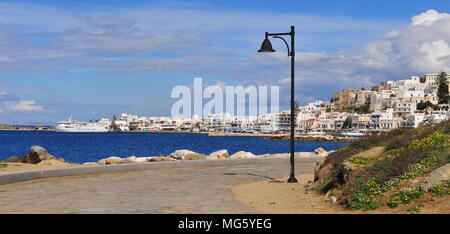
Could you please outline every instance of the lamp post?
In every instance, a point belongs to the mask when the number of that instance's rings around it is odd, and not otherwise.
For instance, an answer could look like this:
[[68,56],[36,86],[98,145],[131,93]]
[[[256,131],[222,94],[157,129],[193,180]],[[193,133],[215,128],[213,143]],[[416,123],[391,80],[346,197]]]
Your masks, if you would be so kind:
[[[295,45],[294,41],[295,35],[295,26],[291,26],[291,31],[287,33],[271,33],[265,32],[265,38],[261,46],[261,49],[257,52],[275,52],[270,41],[268,37],[270,36],[283,40],[287,47],[288,54],[291,58],[291,100],[290,102],[291,108],[290,133],[290,176],[287,182],[290,183],[297,183],[297,179],[295,177],[295,160],[294,156],[295,146],[294,136],[295,124],[295,109],[294,90],[295,74],[294,76],[295,51],[294,47]],[[280,36],[290,36],[291,40],[290,47],[285,39]]]

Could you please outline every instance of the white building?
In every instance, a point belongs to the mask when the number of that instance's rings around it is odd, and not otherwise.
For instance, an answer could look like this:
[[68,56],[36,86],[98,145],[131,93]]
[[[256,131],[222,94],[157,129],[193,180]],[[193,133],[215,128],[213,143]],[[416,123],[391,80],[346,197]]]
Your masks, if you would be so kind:
[[410,127],[417,128],[423,121],[424,123],[425,115],[422,113],[416,113],[414,114],[408,115],[405,122],[405,126],[403,127]]

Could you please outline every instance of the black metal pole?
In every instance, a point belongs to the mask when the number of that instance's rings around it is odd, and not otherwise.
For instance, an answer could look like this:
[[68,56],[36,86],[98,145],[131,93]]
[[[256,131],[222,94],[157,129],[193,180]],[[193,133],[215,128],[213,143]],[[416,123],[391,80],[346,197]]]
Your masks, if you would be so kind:
[[291,58],[291,115],[290,128],[291,126],[290,135],[290,154],[291,152],[290,159],[290,176],[288,180],[288,183],[297,183],[297,179],[295,177],[295,154],[294,156],[295,148],[295,98],[294,94],[295,76],[294,72],[295,68],[295,44],[294,46],[295,40],[294,41],[295,35],[295,26],[291,26],[291,33],[290,31],[291,39],[291,50],[290,54]]
[[[269,40],[268,42],[268,36],[272,36],[276,38],[282,39],[286,45],[288,50],[288,54],[291,58],[291,99],[290,103],[291,105],[290,138],[290,176],[287,183],[297,183],[297,179],[295,177],[295,128],[295,94],[294,90],[295,86],[295,72],[294,74],[295,66],[295,26],[291,26],[291,31],[288,33],[270,33],[266,32],[265,34],[266,38],[262,45],[260,50],[257,52],[276,52],[272,48]],[[281,36],[286,35],[291,36],[291,49],[285,39]]]

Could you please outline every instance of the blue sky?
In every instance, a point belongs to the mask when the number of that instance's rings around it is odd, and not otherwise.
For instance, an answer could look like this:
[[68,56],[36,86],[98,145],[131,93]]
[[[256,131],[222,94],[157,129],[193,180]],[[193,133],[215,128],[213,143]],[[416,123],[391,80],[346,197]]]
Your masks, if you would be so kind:
[[249,85],[281,85],[281,105],[287,107],[289,96],[288,88],[289,62],[281,42],[273,39],[274,46],[279,52],[269,55],[256,54],[265,31],[276,32],[288,31],[290,25],[297,25],[297,96],[302,104],[315,100],[328,100],[333,93],[345,87],[355,88],[368,87],[386,79],[404,79],[410,76],[445,70],[450,67],[450,33],[446,26],[450,25],[449,13],[450,4],[445,1],[333,1],[329,0],[315,1],[131,1],[106,0],[88,1],[70,1],[40,0],[36,1],[1,1],[0,6],[0,122],[16,124],[54,123],[71,115],[76,119],[87,120],[115,115],[126,112],[149,116],[169,115],[171,106],[176,100],[170,98],[170,90],[177,85],[191,85],[194,77],[203,77],[206,84]]

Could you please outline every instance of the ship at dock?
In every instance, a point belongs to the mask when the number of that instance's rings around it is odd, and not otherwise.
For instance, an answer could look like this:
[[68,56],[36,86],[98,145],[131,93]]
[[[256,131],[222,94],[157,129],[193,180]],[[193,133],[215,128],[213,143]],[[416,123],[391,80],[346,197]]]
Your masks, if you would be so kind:
[[58,123],[55,127],[55,131],[58,132],[108,132],[109,130],[109,126],[108,122],[104,121],[103,122],[101,118],[99,121],[91,122],[85,122],[75,121],[70,117],[68,121],[64,121],[58,122]]

